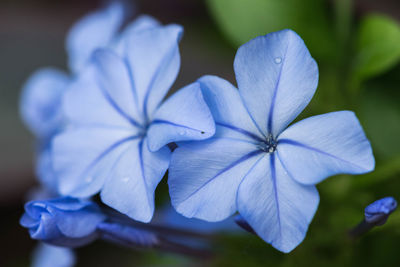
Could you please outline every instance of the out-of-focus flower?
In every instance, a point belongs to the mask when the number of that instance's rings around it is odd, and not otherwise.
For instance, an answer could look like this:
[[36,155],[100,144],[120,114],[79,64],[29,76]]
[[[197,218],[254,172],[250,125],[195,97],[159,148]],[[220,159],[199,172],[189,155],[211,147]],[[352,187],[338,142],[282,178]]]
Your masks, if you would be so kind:
[[50,245],[44,243],[40,243],[36,248],[34,252],[33,257],[32,267],[71,267],[75,265],[76,258],[72,250],[67,248]]
[[66,45],[70,70],[75,74],[79,73],[85,66],[88,62],[92,54],[96,49],[113,45],[117,40],[121,27],[126,19],[127,15],[128,6],[120,1],[112,1],[107,7],[90,13],[80,20],[72,27],[67,36]]
[[309,118],[296,123],[290,127],[286,128],[308,104],[316,89],[318,81],[318,68],[301,38],[292,30],[283,30],[253,39],[238,49],[234,64],[239,91],[227,81],[214,76],[206,76],[199,80],[205,100],[209,106],[216,122],[217,130],[213,138],[199,142],[188,142],[178,147],[173,153],[169,175],[169,186],[172,203],[176,210],[185,216],[211,221],[223,220],[238,211],[255,232],[264,240],[282,252],[291,252],[303,239],[319,203],[319,197],[315,184],[329,176],[341,173],[359,174],[374,170],[374,160],[371,147],[354,113],[347,111],[334,112]]
[[[74,79],[73,75],[70,75],[60,70],[52,68],[44,68],[37,71],[28,79],[23,88],[20,103],[20,113],[24,122],[37,139],[36,160],[36,173],[42,184],[49,190],[57,191],[57,180],[53,171],[49,143],[52,137],[65,126],[64,116],[61,107],[62,98],[68,87]],[[115,46],[119,39],[119,32],[126,17],[126,5],[116,1],[104,8],[96,11],[89,14],[76,23],[71,29],[66,40],[66,48],[71,72],[75,74],[82,70],[88,61],[93,51],[98,48],[111,46]],[[134,27],[135,22],[127,26],[127,31]]]
[[92,66],[80,76],[67,93],[64,100],[64,110],[72,128],[57,136],[53,143],[54,166],[59,178],[59,190],[62,194],[77,197],[88,197],[101,191],[101,201],[138,221],[147,222],[151,220],[154,210],[154,191],[169,166],[170,152],[167,143],[182,141],[207,139],[215,133],[215,125],[211,114],[203,99],[199,84],[194,83],[185,87],[160,104],[177,76],[180,65],[180,59],[178,43],[182,34],[182,27],[178,25],[161,26],[155,21],[144,17],[131,30],[126,32],[114,50],[102,49],[94,53]]
[[40,139],[44,139],[49,137],[55,133],[59,129],[62,124],[62,116],[60,108],[61,104],[61,96],[69,82],[70,78],[64,73],[56,69],[46,68],[35,72],[29,79],[25,85],[21,97],[20,108],[20,112],[24,122],[35,136]]
[[90,201],[80,200],[69,198],[57,198],[59,199],[41,200],[28,202],[25,206],[25,212],[20,221],[21,225],[29,229],[29,232],[32,238],[57,246],[74,247],[81,246],[89,243],[98,237],[96,231],[98,224],[106,219],[106,216],[102,213],[97,205]]
[[[45,139],[50,137],[61,128],[63,124],[61,106],[61,98],[67,87],[73,79],[67,74],[62,71],[51,68],[45,68],[37,71],[30,77],[23,88],[20,105],[20,112],[23,120],[36,137],[40,139]],[[117,34],[124,20],[124,5],[119,2],[113,2],[106,8],[91,13],[83,18],[74,25],[70,31],[67,37],[66,43],[68,59],[73,73],[79,72],[89,60],[92,53],[95,49],[111,45],[117,41]]]
[[379,225],[383,225],[387,220],[389,215],[397,208],[397,204],[396,200],[392,197],[387,197],[377,200],[369,205],[365,208],[365,221],[372,224]]

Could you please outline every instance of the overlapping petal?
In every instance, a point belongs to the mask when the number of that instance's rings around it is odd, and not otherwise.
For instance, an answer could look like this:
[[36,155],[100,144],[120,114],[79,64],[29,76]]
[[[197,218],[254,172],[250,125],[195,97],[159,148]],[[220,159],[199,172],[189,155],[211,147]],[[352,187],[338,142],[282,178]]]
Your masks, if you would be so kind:
[[68,122],[76,127],[80,126],[89,127],[114,127],[118,128],[131,129],[132,125],[128,119],[122,115],[115,106],[115,104],[105,97],[104,92],[99,87],[99,82],[96,81],[96,76],[97,74],[94,66],[89,66],[69,87],[63,98],[63,111],[68,120]]
[[209,221],[219,221],[224,219],[231,215],[237,210],[236,205],[236,194],[238,186],[242,179],[248,172],[253,164],[257,161],[261,154],[252,143],[235,140],[228,138],[213,138],[210,140],[183,144],[176,149],[173,154],[169,171],[169,188],[172,204],[177,211],[183,215],[190,218],[194,217]]
[[93,51],[98,48],[108,46],[111,42],[120,28],[124,20],[125,15],[124,6],[121,2],[116,1],[111,3],[108,7],[91,13],[79,21],[73,26],[68,34],[66,41],[66,48],[69,58],[69,65],[72,72],[77,73],[87,64]]
[[87,197],[96,193],[101,189],[114,164],[119,158],[122,152],[129,147],[129,144],[140,137],[132,131],[117,128],[103,127],[104,128],[96,127],[86,128],[80,127],[80,128],[68,130],[55,137],[53,144],[53,164],[59,180],[59,190],[61,194],[77,197]]
[[112,46],[113,49],[117,54],[122,55],[124,54],[124,51],[127,51],[129,43],[129,37],[139,31],[146,30],[152,28],[161,26],[161,24],[154,18],[150,16],[146,15],[141,15],[132,22],[128,24]]
[[39,138],[47,138],[58,130],[62,124],[62,113],[60,107],[62,96],[70,80],[68,76],[65,73],[55,69],[49,68],[38,70],[33,74],[26,83],[23,89],[20,104],[20,111],[24,122],[35,135]]
[[94,52],[93,57],[95,73],[93,82],[97,84],[104,97],[117,112],[134,126],[137,127],[141,127],[145,122],[138,108],[139,105],[137,93],[134,89],[133,83],[134,83],[130,76],[128,63],[110,49],[99,49]]
[[283,30],[253,39],[239,48],[235,58],[234,65],[235,72],[238,85],[241,96],[248,110],[258,127],[260,131],[266,134],[271,133],[275,137],[304,109],[311,99],[317,87],[318,79],[318,70],[317,65],[307,49],[302,39],[294,32],[290,30]]
[[319,196],[315,186],[308,186],[302,185],[293,180],[283,166],[276,154],[265,154],[253,165],[239,187],[237,197],[237,203],[238,211],[260,237],[280,251],[289,252],[297,246],[304,238],[310,223],[317,209],[319,201]]
[[258,133],[256,127],[243,104],[238,91],[232,84],[225,80],[215,76],[205,76],[197,80],[200,84],[204,98],[214,118],[217,130],[214,138],[221,137],[230,138],[255,143],[260,142],[264,138],[262,134]]
[[127,65],[129,69],[133,89],[136,93],[138,101],[138,106],[146,118],[150,117],[158,106],[175,80],[179,70],[180,64],[180,59],[178,43],[181,37],[183,30],[181,26],[177,25],[169,25],[161,27],[156,27],[141,31],[136,32],[128,37],[128,42],[125,53],[127,60]]
[[215,126],[213,118],[206,103],[205,102],[202,95],[199,83],[193,83],[181,89],[164,102],[156,112],[153,120],[148,131],[149,150],[156,151],[170,142],[174,142],[192,140],[201,140],[209,138],[215,133]]
[[299,182],[306,184],[315,184],[330,176],[341,173],[359,174],[368,172],[374,170],[374,159],[370,143],[366,137],[361,126],[354,113],[349,111],[340,111],[311,117],[303,120],[293,125],[287,129],[279,136],[278,143],[278,152],[284,165],[294,178]]
[[148,149],[147,138],[143,139],[134,140],[117,159],[101,192],[102,201],[112,207],[136,220],[144,222],[149,222],[153,216],[154,208],[154,191],[169,166],[170,154],[168,147],[164,147],[156,152],[150,152]]

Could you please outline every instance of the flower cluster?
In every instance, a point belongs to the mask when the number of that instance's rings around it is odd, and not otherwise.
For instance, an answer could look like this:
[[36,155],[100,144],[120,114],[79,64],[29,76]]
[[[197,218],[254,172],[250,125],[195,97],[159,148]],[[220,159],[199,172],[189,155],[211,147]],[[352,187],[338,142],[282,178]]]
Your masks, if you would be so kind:
[[[75,198],[73,208],[66,208],[55,200],[46,204],[40,202],[27,204],[26,214],[20,222],[30,229],[33,239],[45,233],[41,229],[53,229],[57,240],[40,238],[53,244],[84,236],[85,240],[100,232],[111,240],[121,240],[122,232],[134,231],[117,224],[104,224],[104,217],[83,200],[99,194],[103,203],[134,220],[144,223],[150,222],[155,211],[154,197],[155,189],[169,168],[168,182],[172,205],[177,212],[187,217],[213,222],[221,221],[239,212],[238,223],[257,235],[280,251],[290,252],[302,241],[319,204],[319,196],[315,185],[330,176],[341,173],[360,174],[374,170],[374,159],[370,144],[353,112],[341,111],[311,117],[288,126],[309,103],[315,92],[318,82],[318,67],[301,38],[291,30],[283,30],[255,38],[239,48],[235,57],[234,66],[238,88],[218,76],[205,76],[179,90],[164,100],[178,74],[180,66],[179,42],[183,33],[182,27],[176,24],[162,25],[152,17],[142,16],[121,30],[125,18],[122,6],[115,4],[80,21],[70,33],[67,44],[71,70],[74,75],[70,77],[52,70],[37,73],[27,84],[21,107],[26,122],[38,136],[46,136],[47,166],[43,172],[52,174],[52,186],[57,194]],[[44,223],[35,222],[40,217]],[[79,213],[72,212],[79,207]]]

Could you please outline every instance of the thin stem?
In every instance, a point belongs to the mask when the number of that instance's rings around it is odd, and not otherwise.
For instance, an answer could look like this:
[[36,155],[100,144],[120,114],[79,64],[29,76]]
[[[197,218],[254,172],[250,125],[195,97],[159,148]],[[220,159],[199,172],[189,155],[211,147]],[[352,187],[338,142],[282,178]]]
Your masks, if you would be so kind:
[[348,232],[349,237],[352,239],[356,239],[358,238],[369,231],[370,230],[376,225],[374,224],[372,224],[365,221],[365,219],[364,219],[356,226]]
[[104,209],[105,213],[109,215],[109,221],[119,223],[128,226],[136,227],[136,228],[145,230],[157,233],[162,235],[169,236],[177,236],[200,239],[210,241],[215,240],[216,236],[212,234],[202,233],[194,231],[181,229],[169,226],[153,224],[151,223],[143,223],[135,221],[123,214],[117,212],[108,208]]

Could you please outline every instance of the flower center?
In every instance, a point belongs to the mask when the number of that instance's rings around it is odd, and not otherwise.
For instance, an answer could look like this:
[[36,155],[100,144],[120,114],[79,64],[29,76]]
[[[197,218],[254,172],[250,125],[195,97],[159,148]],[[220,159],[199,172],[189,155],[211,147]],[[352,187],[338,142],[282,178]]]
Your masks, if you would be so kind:
[[272,153],[276,150],[277,144],[276,140],[273,138],[272,134],[269,134],[265,140],[265,141],[259,143],[259,145],[258,145],[261,150],[267,153]]

